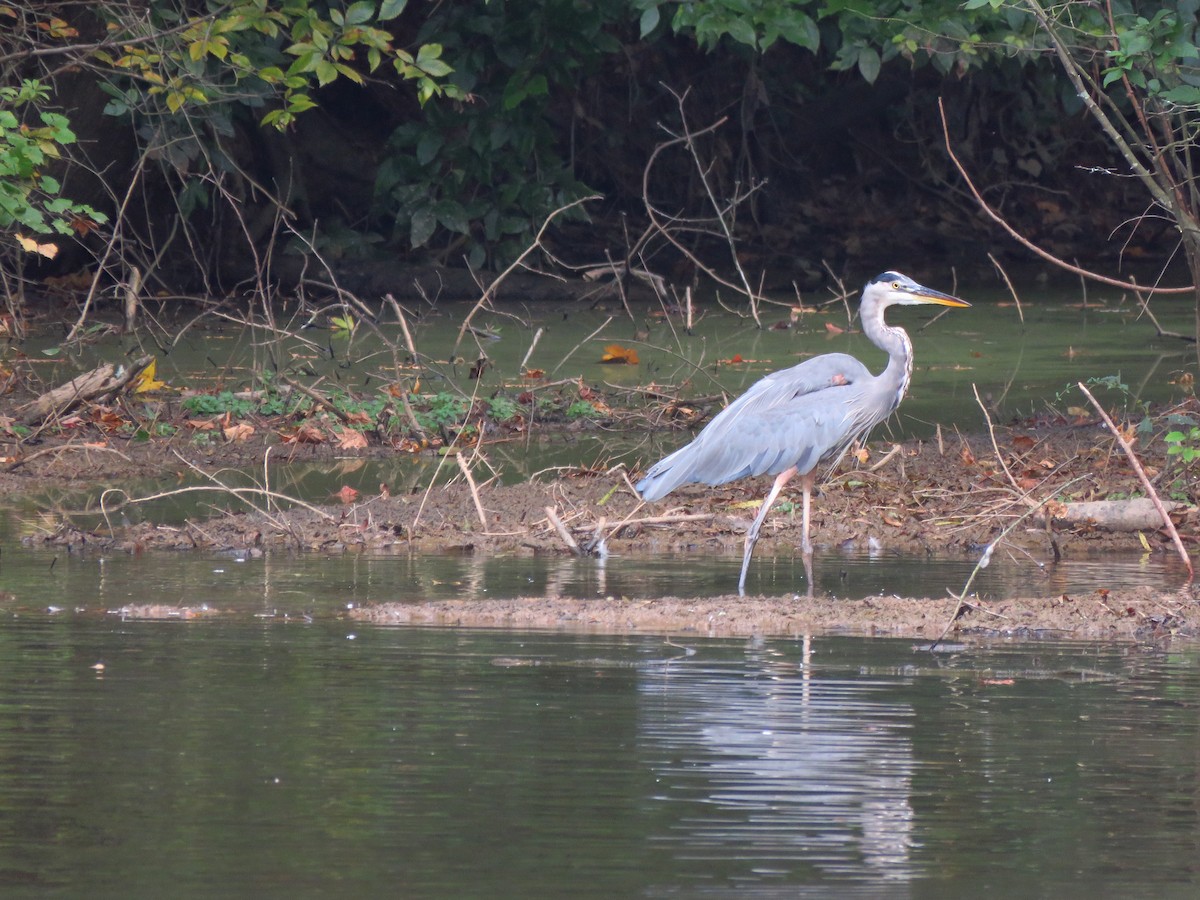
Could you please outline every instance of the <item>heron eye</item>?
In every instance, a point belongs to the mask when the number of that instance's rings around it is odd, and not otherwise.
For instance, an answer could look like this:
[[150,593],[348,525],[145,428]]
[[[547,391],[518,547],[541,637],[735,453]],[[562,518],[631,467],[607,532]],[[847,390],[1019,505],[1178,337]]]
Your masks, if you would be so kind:
[[894,281],[892,284],[892,289],[895,290],[899,290],[901,289],[901,285],[899,281]]

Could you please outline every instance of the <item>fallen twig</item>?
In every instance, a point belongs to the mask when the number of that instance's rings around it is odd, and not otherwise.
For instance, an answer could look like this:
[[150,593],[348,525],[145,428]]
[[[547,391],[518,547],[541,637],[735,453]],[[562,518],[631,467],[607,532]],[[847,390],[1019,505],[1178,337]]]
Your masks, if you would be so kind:
[[133,460],[128,456],[120,451],[113,448],[97,446],[88,444],[68,444],[61,446],[46,448],[22,457],[9,464],[5,469],[6,472],[11,472],[42,456],[61,453],[67,451],[93,451],[111,453],[118,455],[127,462],[133,465]]
[[481,502],[476,484],[472,475],[469,467],[463,457],[462,453],[455,454],[458,465],[466,480],[479,517],[482,528],[486,531],[488,527],[487,517]]
[[582,556],[583,552],[565,525],[559,517],[553,507],[545,506],[544,510],[550,523],[556,531],[573,555]]
[[1017,306],[1020,323],[1024,324],[1023,310],[1020,298],[1006,272],[999,262],[990,251],[988,256],[1004,281]]
[[152,361],[153,357],[143,356],[126,368],[110,362],[72,379],[64,384],[45,393],[21,408],[21,423],[28,426],[39,423],[50,417],[63,414],[83,402],[112,395],[122,390],[140,374]]
[[1156,491],[1131,447],[1106,412],[1082,382],[1077,382],[1079,388],[1097,411],[1122,448],[1148,496],[1152,501],[1189,574],[1189,582],[1195,577],[1192,563],[1175,526]]
[[[1035,504],[1006,527],[986,548],[958,594],[948,591],[951,597],[957,601],[956,609],[940,634],[929,646],[928,651],[932,653],[949,632],[956,621],[970,609],[983,609],[966,599],[971,586],[979,573],[989,565],[995,548],[1019,525],[1053,499],[1051,495]],[[1062,486],[1064,489],[1088,476],[1082,476]]]

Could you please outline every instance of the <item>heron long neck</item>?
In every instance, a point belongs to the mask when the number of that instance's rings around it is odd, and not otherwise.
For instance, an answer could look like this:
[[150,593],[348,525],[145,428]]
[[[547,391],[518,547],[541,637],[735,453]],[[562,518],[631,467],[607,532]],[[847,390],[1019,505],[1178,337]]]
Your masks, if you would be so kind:
[[889,359],[887,367],[876,379],[876,386],[888,403],[888,414],[896,408],[904,396],[911,378],[913,357],[911,341],[902,327],[888,325],[884,319],[884,307],[864,299],[860,308],[860,318],[864,333],[874,344],[888,353]]

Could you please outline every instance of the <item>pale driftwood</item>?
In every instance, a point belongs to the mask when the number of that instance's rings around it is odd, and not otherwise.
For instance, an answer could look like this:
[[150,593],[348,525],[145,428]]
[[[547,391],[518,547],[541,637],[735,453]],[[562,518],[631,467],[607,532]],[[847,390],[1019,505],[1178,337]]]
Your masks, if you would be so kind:
[[583,552],[553,507],[548,506],[544,508],[548,520],[570,551],[577,556],[582,556]]
[[145,356],[125,368],[112,363],[105,364],[41,395],[33,401],[19,409],[21,423],[28,426],[42,422],[46,419],[66,413],[80,403],[103,398],[118,393],[137,377],[152,362],[152,357]]
[[[1053,507],[1053,517],[1056,521],[1071,524],[1090,524],[1112,531],[1136,531],[1163,527],[1163,520],[1153,500],[1148,497],[1122,500],[1072,502]],[[1163,507],[1167,513],[1180,509],[1186,508],[1186,504],[1174,502],[1164,502]]]
[[482,505],[476,484],[469,467],[463,457],[462,453],[455,454],[457,462],[466,480],[479,517],[482,528],[486,531],[488,527],[488,523],[485,511]]

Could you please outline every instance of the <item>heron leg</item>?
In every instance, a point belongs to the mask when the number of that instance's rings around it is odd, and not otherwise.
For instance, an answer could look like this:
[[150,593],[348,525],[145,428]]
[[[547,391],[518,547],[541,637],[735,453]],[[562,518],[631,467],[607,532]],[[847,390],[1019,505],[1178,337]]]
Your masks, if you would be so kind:
[[809,534],[811,498],[811,493],[816,481],[815,471],[802,476],[801,482],[803,491],[802,512],[802,534],[801,551],[807,585],[807,596],[811,599],[814,595],[813,569],[812,565],[813,549]]
[[778,475],[762,505],[745,538],[744,556],[738,587],[739,596],[745,596],[745,583],[749,565],[759,532],[769,510],[783,487],[796,473],[797,469],[793,466]]

